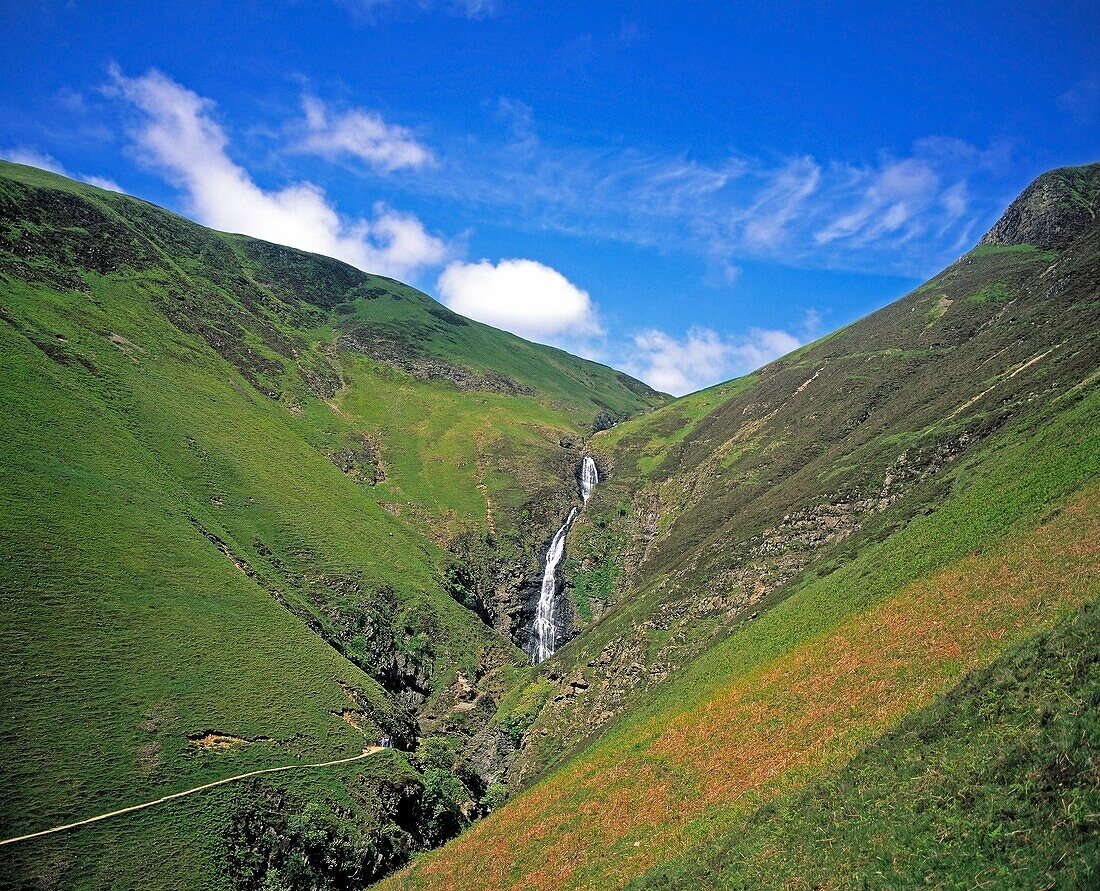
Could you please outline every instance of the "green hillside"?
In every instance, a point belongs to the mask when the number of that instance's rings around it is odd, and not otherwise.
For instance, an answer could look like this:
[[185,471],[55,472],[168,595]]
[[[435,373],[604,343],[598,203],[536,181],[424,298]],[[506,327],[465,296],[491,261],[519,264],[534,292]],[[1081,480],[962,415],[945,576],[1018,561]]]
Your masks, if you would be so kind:
[[[683,399],[596,436],[591,445],[606,478],[569,536],[571,594],[583,631],[508,698],[483,738],[520,738],[520,751],[502,759],[516,799],[383,887],[547,888],[690,887],[703,876],[715,887],[813,887],[815,879],[841,887],[895,887],[914,878],[938,886],[979,884],[1017,864],[1040,884],[1069,885],[1096,871],[1071,857],[1094,826],[1096,728],[1074,717],[1088,673],[1052,658],[1047,668],[1061,679],[1046,706],[1074,739],[1040,737],[1012,763],[988,767],[1028,836],[983,846],[995,789],[967,786],[965,770],[988,759],[1007,730],[992,716],[979,738],[960,725],[941,727],[944,779],[930,766],[924,781],[974,796],[978,804],[924,815],[889,785],[898,745],[923,758],[908,728],[932,725],[974,682],[946,701],[938,698],[1033,635],[1047,631],[1098,596],[1097,480],[1100,475],[1100,223],[1100,165],[1051,172],[1036,182],[973,251],[904,299],[749,376]],[[1027,722],[1029,689],[1013,687],[1011,660],[991,669],[1012,722]],[[1027,779],[1076,745],[1074,766],[1057,792]],[[815,805],[825,795],[842,799],[846,823]],[[923,856],[930,837],[958,842],[935,859]],[[1045,825],[1044,815],[1064,807],[1070,822]],[[877,764],[878,774],[852,779],[862,764]]]
[[[1095,386],[1100,360],[1100,225],[1079,211],[1078,195],[1100,206],[1100,165],[1051,172],[1038,180],[1005,215],[1017,228],[1001,223],[973,250],[910,295],[743,378],[689,396],[596,436],[590,446],[606,477],[571,533],[569,572],[579,621],[606,616],[558,656],[557,674],[584,677],[586,695],[551,702],[511,772],[520,781],[562,756],[561,740],[577,741],[607,722],[625,705],[761,610],[789,595],[806,575],[823,576],[941,505],[955,488],[995,465],[998,449],[1029,439]],[[1048,243],[1019,243],[1016,237],[1037,232],[1035,220],[1061,219]]]
[[793,884],[824,885],[837,875],[853,886],[914,887],[933,874],[942,887],[972,888],[984,884],[1019,887],[1094,887],[1100,880],[1100,647],[1100,610],[1095,604],[1012,650],[988,668],[971,674],[947,695],[915,713],[833,777],[754,812],[708,843],[705,854],[659,866],[632,888],[692,888],[789,887]]
[[[296,889],[506,889],[977,886],[1089,886],[1097,876],[1096,600],[1100,594],[1100,164],[1052,171],[1033,183],[973,250],[910,295],[745,377],[672,401],[621,373],[462,318],[410,287],[325,258],[201,227],[143,202],[23,166],[0,165],[0,468],[0,616],[8,706],[0,717],[0,752],[9,766],[0,800],[0,840],[257,769],[348,758],[388,733],[400,746],[352,763],[267,774],[71,831],[0,847],[2,887]],[[561,649],[536,668],[526,658],[542,551],[570,508],[579,505],[577,466],[590,454],[602,478],[567,537]]]
[[[0,507],[0,625],[4,641],[2,755],[8,767],[0,811],[3,838],[109,810],[250,769],[352,755],[384,731],[406,746],[439,731],[460,742],[486,721],[525,655],[522,586],[538,573],[539,551],[577,495],[575,468],[591,430],[662,402],[664,398],[619,372],[463,319],[411,288],[325,258],[203,228],[145,203],[27,167],[0,165],[0,352],[0,461],[6,478]],[[10,882],[147,888],[143,862],[154,838],[174,838],[158,887],[210,886],[225,879],[202,852],[212,847],[211,812],[191,802],[153,817],[0,850],[0,875]],[[333,781],[319,775],[310,797],[337,803],[352,797],[364,829],[401,833],[397,847],[432,843],[431,828],[397,816],[384,786],[348,766]],[[475,800],[485,789],[468,776],[448,797]],[[416,808],[431,763],[412,772]],[[466,553],[492,554],[492,567],[467,560]],[[111,880],[81,864],[110,863]]]

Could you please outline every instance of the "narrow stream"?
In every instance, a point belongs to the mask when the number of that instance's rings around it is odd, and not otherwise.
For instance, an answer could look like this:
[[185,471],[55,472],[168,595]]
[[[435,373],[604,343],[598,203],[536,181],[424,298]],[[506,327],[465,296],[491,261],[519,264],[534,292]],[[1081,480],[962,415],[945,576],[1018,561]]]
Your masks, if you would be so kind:
[[[555,605],[557,590],[557,569],[564,555],[565,538],[578,513],[578,509],[574,507],[552,539],[546,555],[539,600],[537,605],[534,629],[535,645],[532,655],[532,664],[538,664],[550,657],[554,652],[556,647]],[[580,480],[582,499],[587,502],[593,488],[599,481],[598,470],[592,458],[585,456],[581,467]]]

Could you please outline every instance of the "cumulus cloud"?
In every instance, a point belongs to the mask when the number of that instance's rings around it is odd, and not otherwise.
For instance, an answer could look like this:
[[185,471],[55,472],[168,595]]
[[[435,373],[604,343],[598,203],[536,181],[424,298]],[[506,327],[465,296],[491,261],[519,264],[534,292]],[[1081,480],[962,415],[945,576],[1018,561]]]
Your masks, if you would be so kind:
[[743,336],[724,337],[713,330],[702,327],[691,327],[683,338],[677,338],[655,328],[634,335],[632,352],[624,361],[624,369],[658,389],[676,395],[692,392],[749,372],[799,347],[803,341],[787,331],[753,328]]
[[417,141],[411,131],[403,127],[386,123],[378,114],[359,108],[336,113],[317,97],[306,97],[303,102],[305,116],[301,126],[302,135],[291,148],[296,151],[318,155],[327,159],[356,158],[376,169],[388,173],[403,168],[417,168],[432,162],[431,153]]
[[74,174],[67,170],[57,159],[50,155],[28,147],[23,146],[6,149],[0,149],[0,156],[12,162],[42,169],[68,177],[81,180],[97,187],[112,191],[123,192],[122,188],[113,180],[96,175]]
[[576,286],[557,270],[533,260],[525,259],[505,259],[496,264],[485,260],[475,263],[456,262],[447,267],[439,278],[437,288],[443,303],[456,312],[536,341],[560,343],[601,336],[603,331],[599,323],[596,310],[588,292]]
[[213,117],[214,104],[154,69],[139,77],[127,77],[117,69],[111,72],[115,93],[140,112],[141,118],[133,136],[146,163],[162,172],[183,191],[189,210],[199,221],[214,228],[244,234],[340,259],[367,271],[404,278],[445,262],[449,252],[446,243],[428,232],[417,218],[376,203],[372,219],[344,217],[333,207],[320,187],[307,182],[292,183],[278,190],[263,190],[228,153],[228,137]]

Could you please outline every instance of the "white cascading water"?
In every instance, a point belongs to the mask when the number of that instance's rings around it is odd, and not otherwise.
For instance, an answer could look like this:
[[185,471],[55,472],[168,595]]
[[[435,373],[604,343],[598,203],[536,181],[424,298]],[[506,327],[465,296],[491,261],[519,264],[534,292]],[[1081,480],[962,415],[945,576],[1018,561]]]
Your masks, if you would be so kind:
[[[564,554],[565,538],[578,512],[577,508],[573,508],[563,524],[554,536],[547,551],[535,621],[535,645],[532,657],[533,664],[539,664],[553,654],[556,646],[555,601],[557,591],[556,570]],[[586,456],[583,460],[580,477],[582,498],[585,503],[589,499],[592,489],[599,481],[598,471],[592,458]]]
[[554,653],[556,642],[556,628],[554,623],[556,586],[556,570],[564,553],[565,538],[570,526],[577,515],[577,509],[573,508],[562,526],[553,537],[547,553],[539,600],[537,606],[535,622],[535,632],[536,644],[532,658],[533,664],[539,664]]
[[585,456],[583,460],[581,471],[581,489],[583,501],[587,502],[594,487],[599,481],[598,471],[595,462],[591,457]]

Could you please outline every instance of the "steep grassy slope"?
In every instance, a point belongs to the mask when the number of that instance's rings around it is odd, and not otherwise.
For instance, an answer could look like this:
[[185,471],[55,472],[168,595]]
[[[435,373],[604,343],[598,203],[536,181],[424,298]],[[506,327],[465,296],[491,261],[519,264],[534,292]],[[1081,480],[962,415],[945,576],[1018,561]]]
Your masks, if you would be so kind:
[[1095,887],[1100,881],[1100,608],[1094,603],[1055,628],[1014,649],[985,670],[973,673],[949,694],[920,710],[835,776],[800,793],[786,795],[738,822],[691,857],[660,866],[633,887],[658,889],[823,887],[843,876],[845,885],[856,887],[917,887],[933,876],[940,887]]
[[[569,539],[572,594],[585,630],[506,699],[492,726],[474,742],[483,751],[519,740],[523,750],[509,765],[513,790],[543,777],[496,814],[385,887],[556,888],[623,887],[666,860],[677,862],[651,881],[694,875],[688,863],[700,849],[727,866],[732,886],[740,881],[730,841],[761,807],[835,773],[872,741],[1012,645],[1097,597],[1097,480],[1100,476],[1100,227],[1096,220],[1100,166],[1049,173],[1027,191],[978,248],[908,297],[739,381],[698,393],[597,436],[592,445],[606,476]],[[1044,870],[1064,851],[1065,837],[1035,829],[1036,869]],[[757,856],[765,872],[772,830],[764,826]],[[949,857],[930,881],[952,882]],[[796,886],[805,875],[796,864],[789,873]]]
[[[525,623],[522,584],[537,571],[537,552],[576,495],[575,466],[590,430],[663,400],[643,385],[609,369],[465,320],[406,286],[312,255],[205,229],[144,203],[23,166],[0,165],[0,462],[6,478],[0,502],[0,614],[6,706],[0,719],[0,753],[6,766],[0,823],[4,837],[111,809],[254,767],[354,754],[382,729],[405,742],[439,729],[462,735],[483,723],[524,657],[507,635]],[[0,853],[20,868],[1,874],[63,885],[140,885],[140,847],[129,851],[126,831],[109,828],[73,840]],[[185,858],[154,884],[193,887],[216,879]],[[201,851],[208,826],[183,820],[157,826]],[[493,553],[493,565],[455,567],[470,541]],[[385,792],[374,785],[357,792],[356,811],[370,815]],[[87,860],[115,863],[111,883],[79,865]],[[324,793],[335,802],[350,793],[337,781]],[[363,772],[341,773],[353,787]]]
[[[1095,219],[1100,183],[1100,165],[1048,173],[1024,194],[1005,218],[981,244],[911,295],[742,379],[695,394],[596,436],[590,446],[606,476],[571,534],[567,568],[580,625],[605,615],[545,668],[563,681],[544,688],[549,699],[512,770],[513,781],[530,776],[600,726],[649,686],[665,678],[750,616],[788,595],[806,572],[822,575],[936,507],[968,477],[989,467],[997,444],[1032,437],[1070,404],[1070,393],[1092,392],[1100,362],[1100,226]],[[586,684],[584,696],[567,695],[573,679]],[[1017,240],[1038,233],[1051,239],[1035,245]],[[1085,200],[1094,215],[1080,211]]]
[[[1100,514],[1095,481],[1100,470],[1100,395],[1092,394],[1036,439],[1000,449],[993,466],[955,493],[938,511],[917,521],[825,576],[806,579],[780,604],[744,625],[638,702],[563,765],[459,838],[383,884],[383,888],[618,888],[747,821],[760,807],[844,766],[876,737],[956,684],[966,671],[986,664],[1027,635],[1054,626],[1067,612],[1100,596]],[[1053,848],[1062,843],[1036,826],[1030,841]]]

